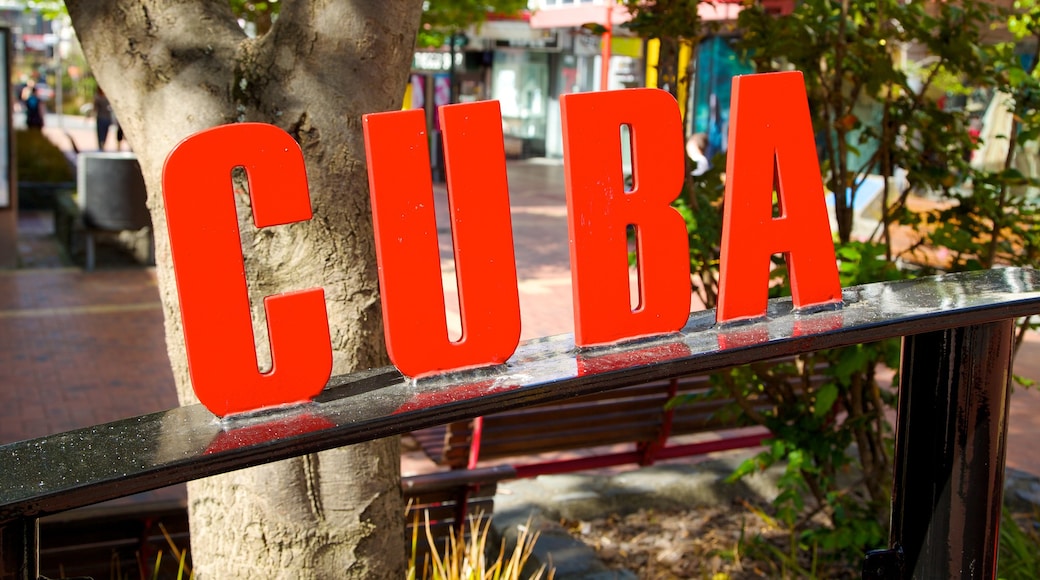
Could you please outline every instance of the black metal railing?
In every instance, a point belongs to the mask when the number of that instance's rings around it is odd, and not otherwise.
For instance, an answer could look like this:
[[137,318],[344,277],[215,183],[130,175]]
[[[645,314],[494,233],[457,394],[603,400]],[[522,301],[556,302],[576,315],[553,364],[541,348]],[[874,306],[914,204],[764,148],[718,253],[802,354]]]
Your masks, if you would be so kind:
[[188,406],[0,447],[0,579],[28,580],[37,578],[37,519],[43,516],[173,484],[318,451],[385,437],[475,416],[653,380],[700,373],[805,352],[904,336],[897,425],[896,482],[893,492],[893,521],[889,549],[871,553],[864,562],[863,577],[992,577],[994,573],[1003,479],[1013,319],[1040,313],[1040,271],[1008,268],[846,288],[842,308],[811,312],[794,311],[788,298],[770,301],[766,318],[741,324],[716,326],[713,311],[694,313],[681,333],[579,352],[569,334],[523,343],[508,364],[413,381],[391,369],[378,369],[333,378],[318,400],[297,408],[221,422],[201,406]]

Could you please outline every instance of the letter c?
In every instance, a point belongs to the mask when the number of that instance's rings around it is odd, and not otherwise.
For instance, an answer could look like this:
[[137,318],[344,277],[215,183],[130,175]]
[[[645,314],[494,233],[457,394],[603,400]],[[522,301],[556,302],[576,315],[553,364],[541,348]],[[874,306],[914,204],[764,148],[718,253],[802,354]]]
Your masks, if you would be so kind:
[[231,175],[235,167],[245,168],[256,228],[309,220],[312,216],[302,150],[289,134],[269,124],[243,123],[207,129],[184,140],[168,155],[163,172],[163,193],[191,381],[199,400],[217,416],[309,400],[322,391],[332,372],[332,351],[323,289],[318,288],[265,297],[273,366],[269,372],[260,373],[253,336],[242,250]]

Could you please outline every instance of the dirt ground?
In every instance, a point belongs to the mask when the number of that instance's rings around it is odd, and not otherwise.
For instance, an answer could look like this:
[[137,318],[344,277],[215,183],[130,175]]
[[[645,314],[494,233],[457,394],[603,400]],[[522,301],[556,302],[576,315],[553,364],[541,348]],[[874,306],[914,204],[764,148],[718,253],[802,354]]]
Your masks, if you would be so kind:
[[[770,522],[766,508],[738,501],[728,506],[704,507],[672,512],[642,510],[626,516],[613,515],[588,521],[565,521],[564,525],[573,536],[596,550],[600,558],[611,568],[632,570],[642,580],[703,579],[717,580],[761,578],[801,578],[813,569],[809,554],[801,553],[793,565],[784,565],[790,551],[789,536]],[[858,564],[854,567],[815,568],[815,577],[838,578],[859,578]]]

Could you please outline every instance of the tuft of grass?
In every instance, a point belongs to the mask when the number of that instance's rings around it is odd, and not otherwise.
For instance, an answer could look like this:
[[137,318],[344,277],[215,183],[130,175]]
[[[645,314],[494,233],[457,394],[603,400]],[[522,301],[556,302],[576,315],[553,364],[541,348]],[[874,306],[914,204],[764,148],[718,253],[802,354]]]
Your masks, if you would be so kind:
[[[438,547],[430,527],[429,512],[424,512],[425,541],[430,551],[422,563],[418,562],[419,535],[418,516],[412,530],[411,555],[409,559],[407,580],[520,580],[522,572],[530,558],[539,535],[537,531],[532,532],[531,521],[519,528],[519,534],[514,549],[507,554],[504,540],[495,559],[488,557],[488,538],[491,519],[481,514],[469,517],[466,527],[469,531],[459,530],[449,536],[443,545]],[[529,580],[540,580],[544,575],[549,580],[554,578],[554,569],[544,565],[529,576]]]
[[[158,526],[171,550],[171,553],[177,558],[178,562],[177,580],[192,580],[195,574],[187,564],[187,550],[179,549],[161,521]],[[159,566],[159,560],[162,554],[161,549],[157,555],[157,560],[153,580],[157,577]]]
[[[188,551],[178,547],[161,521],[158,526],[170,549],[170,553],[177,559],[176,575],[172,575],[168,570],[164,571],[162,567],[164,550],[159,549],[151,566],[143,560],[141,553],[137,552],[138,569],[132,573],[123,571],[119,556],[114,550],[112,556],[110,574],[110,580],[158,580],[162,579],[183,580],[194,580],[194,574],[187,562]],[[64,578],[64,572],[60,575]]]
[[1004,580],[1034,579],[1040,577],[1040,529],[1036,526],[1040,525],[1040,513],[1035,511],[1030,518],[1016,519],[1011,513],[1005,505],[999,534],[1000,540],[998,556],[998,577]]

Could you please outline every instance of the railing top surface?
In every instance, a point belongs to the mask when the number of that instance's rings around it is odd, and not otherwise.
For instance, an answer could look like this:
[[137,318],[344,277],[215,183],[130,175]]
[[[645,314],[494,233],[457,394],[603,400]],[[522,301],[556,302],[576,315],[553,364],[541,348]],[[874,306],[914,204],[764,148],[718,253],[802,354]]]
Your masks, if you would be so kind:
[[711,371],[792,354],[990,322],[1040,313],[1040,271],[1007,268],[845,288],[841,309],[795,312],[789,299],[770,300],[767,317],[741,324],[717,326],[712,311],[693,313],[682,332],[607,347],[578,351],[570,334],[525,342],[506,364],[413,381],[386,367],[332,378],[326,390],[312,403],[255,416],[219,420],[199,404],[0,446],[0,523],[27,516],[39,516],[297,455],[375,439],[488,413],[659,379]]

